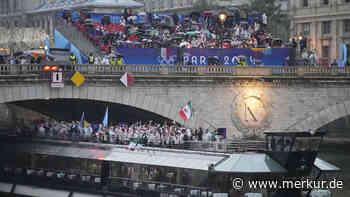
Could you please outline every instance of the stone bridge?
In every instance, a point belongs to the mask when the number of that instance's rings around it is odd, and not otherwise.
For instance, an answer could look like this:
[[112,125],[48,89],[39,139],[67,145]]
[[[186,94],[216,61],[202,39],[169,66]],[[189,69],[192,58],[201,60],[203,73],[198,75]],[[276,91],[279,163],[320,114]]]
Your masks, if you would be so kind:
[[[50,88],[50,72],[43,71],[42,65],[0,65],[0,103],[5,104],[18,101],[50,99],[84,99],[123,104],[155,113],[190,127],[204,127],[227,128],[229,137],[237,137],[258,135],[267,130],[286,130],[295,131],[316,130],[329,123],[350,114],[350,68],[290,67],[252,67],[246,68],[217,66],[197,67],[151,66],[129,66],[113,67],[105,65],[96,65],[60,66],[64,71],[65,84],[63,88]],[[179,109],[189,101],[193,103],[194,116],[189,121],[183,121],[178,114]],[[126,89],[120,82],[120,76],[125,72],[132,73],[135,78],[135,83]],[[85,76],[86,80],[80,87],[76,87],[70,79],[77,70]],[[3,105],[1,113],[7,113]]]

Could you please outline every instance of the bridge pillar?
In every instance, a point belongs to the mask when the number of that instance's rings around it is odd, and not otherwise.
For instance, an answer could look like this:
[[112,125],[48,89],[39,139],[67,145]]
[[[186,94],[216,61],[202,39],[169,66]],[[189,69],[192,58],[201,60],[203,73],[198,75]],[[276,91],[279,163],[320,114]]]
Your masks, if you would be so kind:
[[17,126],[31,126],[33,121],[37,120],[48,119],[50,118],[46,116],[34,111],[15,105],[14,104],[0,103],[0,133],[2,130],[6,130],[14,128]]
[[10,125],[13,125],[13,120],[12,122],[13,116],[13,115],[12,111],[7,104],[1,103],[0,104],[0,129],[6,129],[12,126]]

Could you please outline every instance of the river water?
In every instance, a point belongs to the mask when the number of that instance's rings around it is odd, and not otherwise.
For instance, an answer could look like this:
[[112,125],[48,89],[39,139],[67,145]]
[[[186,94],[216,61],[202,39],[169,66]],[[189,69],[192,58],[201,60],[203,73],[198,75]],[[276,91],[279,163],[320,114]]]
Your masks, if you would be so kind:
[[319,157],[341,168],[338,179],[342,180],[344,184],[343,189],[335,190],[331,192],[333,193],[332,197],[350,197],[350,153],[349,155],[350,142],[326,142],[321,145],[320,150]]

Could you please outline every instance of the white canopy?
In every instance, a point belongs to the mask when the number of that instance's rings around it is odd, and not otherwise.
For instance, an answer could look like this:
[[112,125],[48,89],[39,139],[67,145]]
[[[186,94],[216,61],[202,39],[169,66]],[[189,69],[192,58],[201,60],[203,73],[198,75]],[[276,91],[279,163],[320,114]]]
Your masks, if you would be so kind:
[[89,1],[80,5],[77,6],[80,7],[93,7],[110,8],[132,8],[143,7],[144,5],[144,4],[137,2],[133,0],[89,0]]
[[215,170],[220,172],[243,173],[285,173],[288,171],[285,169],[279,164],[274,160],[267,155],[265,154],[256,153],[252,154],[244,153],[242,154],[233,154],[226,160],[215,167]]
[[135,8],[142,7],[145,5],[144,4],[137,2],[133,0],[56,0],[54,1],[47,1],[38,8],[28,12],[31,13],[36,13],[53,11],[60,10],[68,9],[81,8],[88,8],[86,7],[95,8]]

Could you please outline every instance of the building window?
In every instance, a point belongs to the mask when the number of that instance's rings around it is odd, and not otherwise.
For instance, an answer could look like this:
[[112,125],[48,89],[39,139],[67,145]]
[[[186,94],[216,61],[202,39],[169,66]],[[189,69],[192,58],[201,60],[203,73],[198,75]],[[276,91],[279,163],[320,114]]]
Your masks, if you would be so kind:
[[308,7],[309,5],[309,1],[307,0],[302,0],[302,7]]
[[326,22],[322,22],[322,34],[330,34],[331,28],[331,22],[329,21],[324,21]]
[[346,19],[345,21],[344,19],[344,32],[346,33],[350,33],[350,19]]
[[329,0],[322,0],[323,5],[328,5],[329,4]]
[[175,1],[171,0],[169,2],[169,8],[174,8],[175,6],[174,7],[174,2]]
[[322,57],[325,58],[329,58],[329,46],[323,46],[322,49]]
[[310,23],[303,23],[302,26],[302,33],[301,31],[302,35],[304,35],[306,36],[310,34]]

